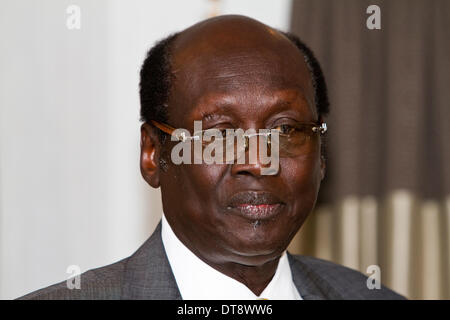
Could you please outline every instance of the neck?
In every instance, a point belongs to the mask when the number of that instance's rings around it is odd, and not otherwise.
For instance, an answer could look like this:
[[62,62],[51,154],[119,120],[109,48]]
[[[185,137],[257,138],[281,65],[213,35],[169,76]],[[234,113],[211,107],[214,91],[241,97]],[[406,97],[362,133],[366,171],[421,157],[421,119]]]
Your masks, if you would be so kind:
[[220,272],[246,285],[255,295],[259,296],[271,281],[276,271],[280,256],[261,265],[254,266],[250,266],[232,262],[218,263],[212,263],[209,261],[203,260],[206,263]]
[[[191,244],[181,233],[178,237],[173,231],[168,223],[164,221],[164,224],[167,223],[168,230],[168,235],[173,234],[174,238],[174,241],[178,241],[205,263],[223,274],[240,282],[249,288],[255,295],[259,296],[271,281],[276,272],[281,254],[274,254],[262,263],[260,258],[258,262],[251,265],[231,261],[222,255],[215,252],[210,252],[210,255],[204,255]],[[164,215],[163,218],[165,220]]]

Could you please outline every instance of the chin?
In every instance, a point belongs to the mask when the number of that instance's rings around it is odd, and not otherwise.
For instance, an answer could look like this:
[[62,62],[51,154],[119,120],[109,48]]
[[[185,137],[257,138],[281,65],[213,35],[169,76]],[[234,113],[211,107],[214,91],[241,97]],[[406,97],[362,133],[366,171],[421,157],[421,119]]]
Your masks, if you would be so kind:
[[284,250],[276,250],[270,251],[266,250],[262,251],[257,250],[249,252],[250,251],[244,251],[240,250],[242,251],[237,252],[233,255],[232,260],[236,263],[249,266],[259,266],[278,258]]
[[282,242],[278,240],[266,239],[259,238],[257,239],[247,239],[235,239],[238,240],[230,244],[230,248],[235,262],[247,265],[258,265],[263,264],[276,258],[280,256],[287,246],[280,244]]
[[262,220],[255,224],[256,221],[252,221],[238,217],[232,217],[235,219],[229,219],[223,225],[220,232],[215,234],[220,236],[221,247],[225,249],[226,255],[230,255],[228,258],[234,262],[246,265],[259,265],[279,257],[287,247],[290,241],[289,235],[291,230],[286,230],[286,225],[290,225],[286,221],[277,219],[267,220]]

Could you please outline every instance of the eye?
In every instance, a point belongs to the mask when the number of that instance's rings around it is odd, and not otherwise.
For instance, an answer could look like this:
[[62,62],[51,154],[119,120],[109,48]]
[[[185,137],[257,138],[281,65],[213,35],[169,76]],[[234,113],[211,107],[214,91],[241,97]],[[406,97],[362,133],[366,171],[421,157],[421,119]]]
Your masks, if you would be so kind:
[[216,125],[210,128],[211,129],[217,130],[221,132],[222,137],[226,137],[227,133],[226,130],[229,129],[233,129],[233,125],[229,123],[219,123],[221,124],[216,124]]
[[215,129],[219,130],[222,136],[222,137],[226,137],[226,129],[224,128],[217,128]]
[[203,137],[209,137],[209,139],[217,139],[217,138],[216,134],[219,133],[221,137],[226,138],[227,134],[226,130],[228,129],[226,128],[219,128],[215,127],[213,128],[207,129],[203,131]]
[[271,129],[278,130],[280,134],[288,135],[293,133],[296,129],[296,128],[290,125],[286,124],[280,124],[282,125],[278,125]]

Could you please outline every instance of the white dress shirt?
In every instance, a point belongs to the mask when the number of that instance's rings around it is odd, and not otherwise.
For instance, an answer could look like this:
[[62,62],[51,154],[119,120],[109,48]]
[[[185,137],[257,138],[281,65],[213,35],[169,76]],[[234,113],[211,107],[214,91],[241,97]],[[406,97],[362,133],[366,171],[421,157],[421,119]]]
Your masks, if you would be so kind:
[[263,291],[260,296],[255,295],[249,288],[242,283],[218,271],[207,264],[200,259],[187,248],[177,237],[163,214],[162,217],[162,241],[173,273],[181,295],[183,299],[188,300],[196,299],[201,300],[252,300],[264,298],[265,299],[302,300],[302,299],[292,279],[292,276],[286,252],[283,253],[279,261],[275,274],[270,282]]

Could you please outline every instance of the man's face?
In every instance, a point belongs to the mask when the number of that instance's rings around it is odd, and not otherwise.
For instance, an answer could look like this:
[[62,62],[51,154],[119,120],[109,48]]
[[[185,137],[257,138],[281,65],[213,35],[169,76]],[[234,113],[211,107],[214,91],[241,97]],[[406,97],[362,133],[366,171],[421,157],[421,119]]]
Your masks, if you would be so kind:
[[[314,139],[309,153],[293,157],[280,158],[280,166],[277,175],[261,175],[261,164],[190,164],[174,165],[170,160],[170,150],[175,143],[168,141],[162,148],[168,166],[165,170],[158,170],[165,215],[179,239],[202,259],[214,263],[233,262],[246,265],[258,265],[277,258],[286,248],[314,206],[324,170],[320,155],[320,140]],[[238,22],[230,26],[200,26],[181,36],[177,40],[173,49],[172,66],[175,78],[169,102],[169,125],[179,128],[187,128],[192,134],[194,120],[202,120],[203,129],[218,128],[260,129],[298,122],[318,122],[313,99],[314,95],[309,72],[300,51],[282,36],[268,29],[247,30]],[[257,213],[265,208],[271,213],[264,216],[243,214],[242,207],[253,203],[252,207]]]

